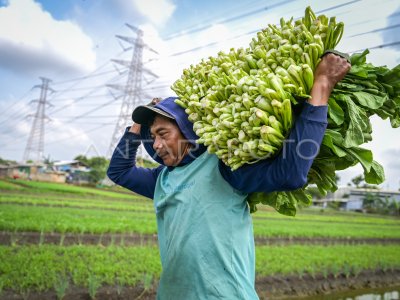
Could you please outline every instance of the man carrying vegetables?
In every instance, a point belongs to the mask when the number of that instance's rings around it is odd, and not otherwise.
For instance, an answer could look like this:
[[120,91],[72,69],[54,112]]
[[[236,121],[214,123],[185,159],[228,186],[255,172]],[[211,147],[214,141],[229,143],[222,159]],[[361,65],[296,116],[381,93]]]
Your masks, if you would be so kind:
[[[225,165],[216,155],[208,153],[205,147],[196,143],[198,139],[184,109],[175,103],[176,98],[168,98],[160,102],[138,107],[134,110],[132,117],[135,124],[127,129],[113,154],[107,174],[115,183],[144,196],[153,199],[157,220],[160,253],[163,271],[158,286],[157,299],[185,300],[190,299],[258,299],[254,286],[255,280],[255,250],[252,223],[248,205],[246,201],[248,194],[255,192],[287,191],[301,188],[306,182],[308,172],[319,149],[327,124],[327,105],[330,94],[334,87],[346,74],[351,67],[347,60],[335,54],[331,53],[324,56],[314,72],[314,82],[309,99],[305,103],[279,155],[271,159],[265,159],[252,164],[246,164],[234,171]],[[161,165],[153,169],[136,167],[136,152],[142,142],[147,152]]]

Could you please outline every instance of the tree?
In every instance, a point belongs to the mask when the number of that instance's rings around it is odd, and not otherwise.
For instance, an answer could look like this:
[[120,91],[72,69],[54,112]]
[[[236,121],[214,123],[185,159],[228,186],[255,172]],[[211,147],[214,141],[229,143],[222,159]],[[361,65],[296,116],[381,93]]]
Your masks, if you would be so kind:
[[[356,187],[357,188],[373,189],[377,189],[378,191],[379,187],[376,185],[372,185],[365,182],[365,179],[363,175],[359,175],[351,179],[351,181]],[[351,186],[350,182],[348,185],[349,186]]]
[[400,203],[395,200],[397,199],[386,197],[381,197],[379,194],[375,193],[368,193],[364,196],[363,201],[363,207],[368,211],[366,212],[384,214],[399,215],[400,213]]
[[362,182],[364,182],[364,180],[365,180],[363,175],[359,175],[351,179],[351,182],[357,187],[355,188],[359,188]]
[[49,154],[47,157],[45,157],[43,162],[45,162],[43,163],[51,167],[52,166],[54,165],[54,160],[51,159]]
[[91,169],[89,173],[89,181],[92,183],[97,183],[103,179],[104,179],[106,175],[106,171],[109,164],[109,160],[108,160],[104,157],[97,157],[87,158],[87,157],[83,155],[79,155],[74,158],[74,159],[79,161],[85,164]]
[[105,178],[107,169],[109,162],[106,158],[102,157],[91,157],[93,158],[89,159],[88,164],[91,169],[89,173],[90,182],[97,183],[100,181]]
[[16,164],[16,161],[4,159],[3,160],[0,156],[0,164],[8,165],[11,164]]
[[77,160],[87,165],[89,165],[89,160],[86,156],[82,155],[79,155],[75,157],[74,160]]

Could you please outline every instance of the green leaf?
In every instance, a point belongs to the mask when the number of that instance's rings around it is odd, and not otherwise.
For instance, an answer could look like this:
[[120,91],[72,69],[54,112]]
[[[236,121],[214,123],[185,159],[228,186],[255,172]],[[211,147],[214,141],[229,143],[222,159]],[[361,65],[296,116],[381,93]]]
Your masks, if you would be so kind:
[[355,75],[359,77],[366,78],[368,78],[368,71],[362,66],[353,65],[348,73],[351,74]]
[[334,98],[330,98],[328,104],[328,112],[329,116],[335,123],[335,124],[339,125],[343,124],[344,118],[344,112],[340,106],[338,104]]
[[346,155],[348,156],[338,159],[335,160],[335,169],[338,170],[343,170],[355,165],[359,162],[358,161],[354,159],[351,155]]
[[368,48],[361,53],[355,53],[351,55],[350,59],[351,63],[353,66],[358,65],[364,64],[366,61],[366,56],[369,52]]
[[297,190],[289,192],[288,193],[293,196],[294,196],[297,202],[300,202],[306,205],[311,205],[312,201],[312,199],[311,194],[304,189],[297,189]]
[[361,92],[354,92],[353,94],[357,100],[359,104],[365,107],[372,109],[376,109],[382,106],[384,102],[389,98],[387,96],[383,97],[376,95],[359,91]]
[[334,154],[335,154],[339,157],[343,157],[347,155],[347,153],[339,147],[334,144],[332,137],[330,134],[330,132],[329,132],[327,133],[326,133],[323,139],[322,144],[326,146],[332,150]]
[[364,169],[365,170],[368,172],[370,172],[371,167],[373,160],[373,155],[371,151],[370,150],[358,147],[354,147],[350,149],[346,149],[346,150],[352,157],[360,162]]
[[353,83],[349,83],[343,82],[341,81],[336,84],[335,89],[343,89],[347,92],[352,91],[360,91],[364,89],[364,87]]
[[386,73],[384,75],[382,79],[382,82],[388,84],[392,86],[396,86],[396,87],[400,86],[400,65],[397,65],[396,67],[390,70]]
[[293,199],[290,199],[286,192],[278,192],[277,195],[277,201],[276,199],[277,207],[274,208],[280,213],[289,216],[295,216],[296,214],[296,207],[294,202]]
[[391,124],[392,128],[396,128],[400,127],[400,116],[396,116],[396,117],[390,119]]
[[374,161],[373,161],[371,165],[371,168],[369,172],[364,172],[365,182],[371,184],[380,184],[385,180],[385,176],[383,167],[378,162]]
[[277,211],[282,214],[290,216],[295,216],[296,212],[296,202],[289,198],[286,192],[272,192],[270,193],[252,193],[253,197],[258,198],[262,204],[268,205],[272,207]]
[[344,141],[343,146],[347,148],[356,147],[360,145],[364,142],[363,132],[369,132],[371,127],[369,120],[364,110],[353,102],[350,97],[344,95],[348,109],[349,122],[349,126],[346,132]]
[[337,145],[341,145],[343,142],[343,137],[341,133],[335,130],[331,129],[326,129],[326,130],[325,134],[330,136],[332,139],[333,143]]

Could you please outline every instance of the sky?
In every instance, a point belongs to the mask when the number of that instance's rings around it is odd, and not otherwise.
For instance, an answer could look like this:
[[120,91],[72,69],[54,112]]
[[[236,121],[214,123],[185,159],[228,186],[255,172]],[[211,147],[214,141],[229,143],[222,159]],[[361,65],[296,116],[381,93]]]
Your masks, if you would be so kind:
[[[142,60],[145,70],[142,83],[143,89],[142,104],[147,102],[153,97],[167,97],[175,94],[169,88],[174,81],[180,77],[183,69],[221,51],[227,51],[231,48],[246,47],[256,32],[270,23],[278,23],[280,18],[301,17],[306,6],[310,5],[316,13],[320,12],[332,16],[345,23],[345,33],[337,49],[349,53],[369,48],[368,61],[376,65],[386,65],[391,68],[400,63],[400,4],[394,0],[328,0],[322,1],[280,0],[265,1],[255,0],[230,1],[158,0],[62,0],[0,0],[0,158],[22,161],[37,107],[40,94],[41,77],[51,79],[47,96],[44,148],[44,156],[52,160],[70,160],[80,154],[90,156],[107,155],[120,112],[123,94],[112,86],[124,86],[128,79],[126,67],[111,60],[131,60],[133,53],[132,45],[115,36],[123,36],[137,38],[136,32],[125,24],[129,24],[143,31],[144,48]],[[400,129],[391,129],[389,122],[374,117],[372,121],[373,129],[373,141],[364,146],[373,151],[375,159],[384,166],[387,179],[381,186],[386,189],[400,189]],[[353,177],[362,173],[362,168],[358,166],[339,173],[341,185],[346,185]],[[130,126],[130,118],[126,115],[125,125]]]

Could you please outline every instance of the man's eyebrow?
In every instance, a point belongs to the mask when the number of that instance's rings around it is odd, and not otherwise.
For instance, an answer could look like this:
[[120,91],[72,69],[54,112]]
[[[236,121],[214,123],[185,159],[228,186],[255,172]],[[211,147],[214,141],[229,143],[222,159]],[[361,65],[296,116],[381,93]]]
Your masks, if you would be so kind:
[[155,129],[155,131],[151,130],[150,131],[151,134],[153,134],[153,132],[156,133],[158,133],[163,130],[167,130],[167,128],[162,126]]

